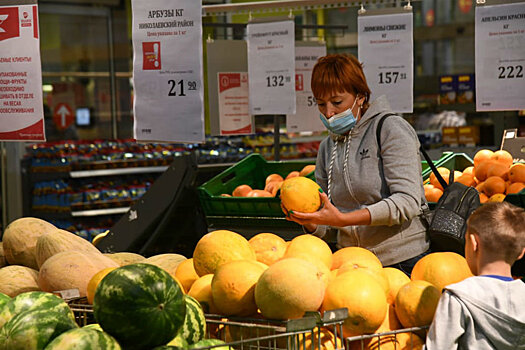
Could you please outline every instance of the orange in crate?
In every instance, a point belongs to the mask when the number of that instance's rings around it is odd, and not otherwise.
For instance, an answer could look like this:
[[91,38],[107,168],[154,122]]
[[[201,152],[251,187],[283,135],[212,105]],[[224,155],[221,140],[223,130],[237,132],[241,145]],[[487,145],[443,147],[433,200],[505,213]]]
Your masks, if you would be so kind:
[[492,160],[497,161],[497,162],[506,166],[509,167],[513,164],[513,158],[511,154],[508,151],[504,150],[497,150],[499,151],[495,151],[491,157]]
[[525,183],[525,164],[521,163],[517,163],[513,165],[512,165],[509,170],[509,180],[514,183],[515,182],[520,182]]
[[482,162],[491,159],[494,152],[490,150],[486,149],[481,149],[483,150],[480,150],[475,154],[473,159],[474,163],[474,167],[476,167]]

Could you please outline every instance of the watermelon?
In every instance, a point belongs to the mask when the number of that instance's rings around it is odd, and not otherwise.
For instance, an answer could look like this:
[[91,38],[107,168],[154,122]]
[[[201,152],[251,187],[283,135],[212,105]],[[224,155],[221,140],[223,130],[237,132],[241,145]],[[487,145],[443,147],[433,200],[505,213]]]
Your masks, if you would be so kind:
[[186,314],[183,325],[174,339],[167,344],[170,345],[180,346],[180,339],[184,339],[187,344],[193,344],[203,339],[206,333],[206,319],[202,308],[199,302],[194,298],[188,295],[184,295],[186,306]]
[[102,279],[95,293],[93,307],[95,319],[105,331],[114,336],[121,345],[127,349],[150,349],[167,343],[174,338],[183,324],[186,312],[186,304],[184,300],[183,293],[177,282],[164,270],[154,265],[138,263],[121,267],[112,271]]
[[[5,304],[11,300],[12,299],[8,296],[2,293],[0,293],[0,313],[1,313]],[[0,327],[1,329],[1,325]]]
[[186,349],[188,349],[190,344],[179,334],[174,339],[170,341],[167,345],[170,346]]
[[87,328],[76,328],[78,329],[73,329],[61,334],[48,344],[45,350],[68,350],[72,349],[79,350],[90,350],[94,349],[109,350],[121,350],[120,346],[114,338],[107,333]]
[[53,294],[44,292],[38,292],[28,292],[20,294],[10,300],[0,312],[0,328],[14,316],[22,312],[36,309],[40,309],[58,312],[70,318],[74,323],[75,319],[73,313],[65,301],[59,297]]
[[183,347],[173,346],[166,345],[162,346],[156,347],[152,350],[183,350],[187,349],[187,347]]
[[89,324],[82,327],[82,328],[87,329],[93,329],[99,331],[101,331],[102,333],[103,330],[99,324],[97,323],[93,323],[95,324]]
[[[224,341],[216,339],[204,339],[192,345],[189,349],[198,349],[203,348],[208,349],[208,347],[213,346],[224,344],[226,344]],[[211,349],[220,350],[232,350],[234,349],[227,345],[225,346],[219,346],[211,348]]]
[[43,308],[24,311],[17,314],[4,325],[0,331],[0,349],[19,350],[42,350],[55,338],[67,330],[78,327],[75,321],[60,311],[52,310],[48,310]]

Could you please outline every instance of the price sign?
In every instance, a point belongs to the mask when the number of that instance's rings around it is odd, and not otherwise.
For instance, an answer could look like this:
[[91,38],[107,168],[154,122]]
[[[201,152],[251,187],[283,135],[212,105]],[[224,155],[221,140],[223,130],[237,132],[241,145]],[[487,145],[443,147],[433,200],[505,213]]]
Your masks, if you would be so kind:
[[220,135],[236,135],[249,134],[253,133],[254,127],[252,121],[252,117],[249,113],[248,82],[248,74],[245,72],[232,72],[228,73],[224,72],[219,72],[217,82],[218,82],[219,102]]
[[[38,9],[35,0],[34,5],[0,6],[0,140],[7,141],[45,141],[43,108],[41,64],[40,60],[39,41]],[[25,0],[26,4],[31,2]]]
[[412,12],[401,10],[405,12],[385,15],[360,15],[358,19],[358,53],[359,59],[363,64],[364,73],[372,93],[372,100],[382,95],[386,95],[393,111],[403,113],[411,113],[413,109],[413,37]]
[[296,106],[295,85],[294,22],[290,20],[283,21],[262,23],[252,23],[247,26],[248,48],[249,98],[250,102],[250,113],[254,115],[269,114],[286,114],[295,113]]
[[295,74],[296,106],[296,113],[288,115],[286,119],[287,128],[288,132],[304,132],[323,131],[326,129],[320,120],[319,116],[320,112],[317,106],[316,100],[311,90],[311,77],[313,68],[319,57],[326,56],[326,45],[309,45],[301,45],[295,47]]
[[525,2],[512,4],[488,6],[477,6],[475,12],[475,61],[476,83],[476,111],[520,110],[525,109]]
[[134,54],[133,65],[134,101],[134,134],[136,139],[140,141],[193,142],[204,142],[203,74],[202,35],[202,1],[188,0],[158,0],[153,3],[137,0],[132,0],[133,24],[133,46]]

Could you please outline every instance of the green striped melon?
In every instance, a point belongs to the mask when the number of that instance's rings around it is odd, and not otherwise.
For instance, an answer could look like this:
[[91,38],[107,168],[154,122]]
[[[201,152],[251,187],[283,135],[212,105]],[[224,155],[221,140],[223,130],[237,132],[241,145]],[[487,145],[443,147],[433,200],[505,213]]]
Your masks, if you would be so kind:
[[182,339],[188,344],[193,344],[203,339],[206,333],[206,319],[202,308],[199,302],[194,298],[188,295],[184,295],[186,306],[186,314],[183,325],[176,336],[168,345],[179,345],[180,339]]
[[[0,293],[0,312],[2,311],[5,304],[11,300],[12,299],[8,296],[2,293]],[[1,324],[0,327],[1,329]]]
[[121,347],[115,339],[107,333],[87,328],[76,328],[63,333],[57,337],[50,343],[46,346],[45,350],[92,350],[96,349],[105,350],[121,350]]
[[178,336],[168,343],[167,346],[184,349],[188,349],[189,347],[189,345],[183,337],[179,335]]
[[99,331],[103,331],[102,327],[97,323],[92,323],[94,324],[89,324],[82,327],[82,328],[89,329],[93,329]]
[[[216,339],[204,339],[192,345],[189,349],[207,348],[207,347],[219,345],[223,344],[227,344],[224,341]],[[229,346],[226,345],[224,346],[213,347],[212,349],[217,350],[232,350],[234,349]]]
[[0,349],[19,350],[42,350],[55,338],[66,331],[70,329],[78,327],[74,320],[59,311],[49,310],[42,308],[22,312],[16,315],[5,324],[0,330]]
[[27,292],[18,295],[10,300],[9,301],[0,312],[0,328],[16,315],[26,311],[34,310],[38,309],[47,310],[60,313],[69,318],[74,322],[75,320],[73,313],[65,301],[54,294],[43,292]]
[[186,304],[183,297],[183,293],[177,282],[164,270],[154,265],[139,263],[117,268],[104,277],[96,289],[93,306],[95,319],[105,331],[114,336],[125,349],[148,349],[165,344],[173,339],[183,324],[186,311]]
[[165,345],[163,346],[159,346],[154,348],[153,350],[185,350],[189,348],[185,347],[181,347],[175,346]]

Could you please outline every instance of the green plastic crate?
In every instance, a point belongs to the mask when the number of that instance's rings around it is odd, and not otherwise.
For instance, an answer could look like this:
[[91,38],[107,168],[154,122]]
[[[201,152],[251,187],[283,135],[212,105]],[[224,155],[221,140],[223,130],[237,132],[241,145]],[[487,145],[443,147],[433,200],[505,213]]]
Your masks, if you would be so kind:
[[[428,176],[431,171],[431,170],[426,160],[422,160],[421,164],[422,166],[422,175],[423,177]],[[443,152],[441,156],[438,160],[433,161],[434,164],[442,162],[453,155],[453,152]]]
[[[433,162],[436,167],[444,167],[450,170],[462,171],[466,168],[473,165],[473,160],[469,156],[463,153],[444,152],[439,160]],[[423,179],[426,180],[430,175],[433,172],[425,161],[426,168],[422,172]]]
[[522,208],[525,208],[525,189],[523,189],[523,190],[517,193],[507,195],[504,200],[514,205],[518,206]]
[[[206,216],[243,217],[285,217],[280,207],[280,199],[271,197],[258,197],[254,198],[238,197],[229,197],[221,196],[221,194],[231,194],[236,187],[242,184],[248,185],[254,189],[264,189],[266,177],[272,173],[276,173],[284,177],[291,171],[300,171],[304,166],[316,163],[312,161],[266,161],[260,154],[251,154],[231,167],[227,169],[202,185],[198,187],[198,191],[200,202]],[[314,171],[306,176],[315,181]]]

